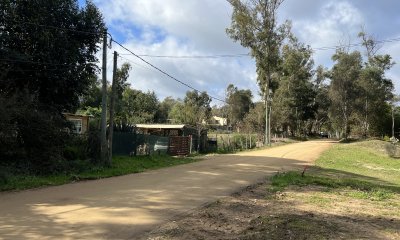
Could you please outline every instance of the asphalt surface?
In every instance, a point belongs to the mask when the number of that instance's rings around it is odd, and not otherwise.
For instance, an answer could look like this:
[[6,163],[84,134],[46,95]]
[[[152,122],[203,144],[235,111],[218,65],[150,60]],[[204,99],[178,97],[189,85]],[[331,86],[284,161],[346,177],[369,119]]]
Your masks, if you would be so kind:
[[151,230],[155,227],[205,204],[231,194],[239,189],[257,182],[280,171],[284,171],[292,169],[302,169],[304,165],[310,165],[322,152],[330,147],[334,143],[327,141],[309,141],[300,143],[286,145],[265,150],[253,151],[238,154],[209,156],[199,162],[119,177],[76,183],[19,192],[0,193],[0,239],[134,239]]

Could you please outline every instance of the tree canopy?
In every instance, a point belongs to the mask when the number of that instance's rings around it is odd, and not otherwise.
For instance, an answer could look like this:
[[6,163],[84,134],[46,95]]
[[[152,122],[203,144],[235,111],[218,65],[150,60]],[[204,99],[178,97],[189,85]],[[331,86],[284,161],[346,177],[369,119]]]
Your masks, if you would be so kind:
[[0,75],[0,90],[3,95],[10,96],[20,91],[27,91],[34,96],[38,104],[44,104],[49,109],[53,108],[57,111],[67,111],[76,110],[79,103],[79,97],[83,95],[88,91],[91,81],[97,70],[96,64],[97,60],[96,53],[99,49],[97,44],[100,40],[104,30],[104,24],[101,14],[93,3],[89,1],[84,8],[80,8],[76,0],[56,0],[52,1],[40,0],[19,0],[15,1],[3,0],[1,6],[0,24],[1,28],[0,35],[0,67],[2,71]]

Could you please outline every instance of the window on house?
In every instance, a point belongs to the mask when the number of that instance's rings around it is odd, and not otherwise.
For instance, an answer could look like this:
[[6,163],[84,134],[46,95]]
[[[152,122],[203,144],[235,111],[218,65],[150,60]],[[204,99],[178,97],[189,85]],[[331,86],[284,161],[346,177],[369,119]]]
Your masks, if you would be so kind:
[[78,133],[78,134],[82,133],[82,120],[80,119],[72,119],[69,121],[73,124],[72,131],[74,133]]

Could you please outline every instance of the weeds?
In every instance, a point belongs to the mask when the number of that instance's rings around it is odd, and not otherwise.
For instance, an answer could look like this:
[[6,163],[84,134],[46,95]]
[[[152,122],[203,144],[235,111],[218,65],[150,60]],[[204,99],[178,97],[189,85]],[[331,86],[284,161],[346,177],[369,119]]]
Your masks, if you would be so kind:
[[60,185],[66,183],[84,180],[90,180],[118,176],[132,173],[136,173],[145,171],[194,162],[200,160],[197,158],[179,158],[166,155],[151,155],[149,156],[139,156],[135,157],[121,156],[115,156],[113,159],[113,163],[112,167],[86,166],[77,167],[76,163],[68,172],[46,176],[26,175],[0,174],[0,191],[15,190],[19,190],[39,187],[44,186]]
[[349,189],[352,191],[347,191],[346,194],[348,196],[360,199],[367,199],[375,201],[380,201],[388,199],[392,197],[394,193],[392,190],[382,188],[382,186],[376,185],[372,183],[355,179],[333,179],[333,178],[309,175],[302,177],[300,173],[296,172],[288,172],[286,173],[280,173],[272,177],[271,181],[271,185],[268,191],[272,193],[281,192],[287,187],[291,185],[300,186],[306,186],[310,185],[326,187],[330,189],[338,189],[342,190]]

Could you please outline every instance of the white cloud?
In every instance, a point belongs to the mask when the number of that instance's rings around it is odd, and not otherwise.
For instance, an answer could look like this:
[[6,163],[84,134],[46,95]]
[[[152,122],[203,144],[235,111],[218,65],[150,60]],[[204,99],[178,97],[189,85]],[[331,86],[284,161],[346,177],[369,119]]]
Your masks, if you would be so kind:
[[[330,46],[335,46],[340,44],[358,41],[357,39],[357,35],[364,23],[364,18],[360,11],[348,2],[330,1],[317,10],[319,13],[315,19],[307,19],[296,21],[294,22],[293,26],[295,33],[299,36],[300,40],[310,45],[314,48]],[[316,50],[314,55],[315,61],[318,64],[331,65],[331,57],[335,50]]]
[[[400,54],[399,56],[400,50],[400,42],[396,42],[392,43],[386,43],[386,51],[381,51],[382,53],[386,53],[391,55],[393,59],[393,60],[396,64],[393,66],[391,70],[389,70],[387,75],[393,82],[395,86],[396,94],[400,95]],[[400,35],[396,37],[400,39]]]
[[[122,43],[128,48],[139,54],[184,56],[191,55],[207,55],[241,53],[248,51],[234,42],[226,36],[225,29],[230,23],[230,7],[227,2],[210,0],[204,1],[180,1],[176,0],[160,1],[153,0],[139,1],[117,0],[113,1],[95,1],[103,13],[107,23],[127,36],[126,41]],[[241,88],[249,88],[256,94],[258,89],[255,79],[255,71],[253,61],[247,57],[238,59],[234,58],[189,59],[151,58],[144,58],[173,76],[197,89],[206,91],[213,96],[224,99],[224,91],[228,84],[232,83]],[[185,92],[190,89],[157,72],[146,67],[144,63],[132,56],[121,56],[141,65],[132,64],[133,69],[129,80],[134,88],[153,91],[162,99],[167,96],[184,97]],[[163,31],[164,37],[158,37],[156,31]],[[121,49],[116,48],[119,53],[127,53]],[[127,26],[135,26],[130,29],[126,29]],[[215,100],[212,104],[219,104]],[[142,36],[133,36],[137,33]]]
[[[231,8],[226,1],[204,0],[162,0],[94,0],[102,12],[109,27],[126,47],[139,54],[160,55],[203,55],[245,53],[249,52],[227,37],[224,29],[230,25]],[[342,40],[358,42],[357,35],[364,23],[368,24],[369,19],[361,6],[365,5],[364,1],[329,1],[325,2],[310,0],[299,1],[295,0],[286,0],[280,11],[280,15],[292,19],[294,32],[301,41],[314,47],[331,46],[336,45]],[[254,61],[249,58],[244,58],[188,59],[146,58],[152,63],[179,79],[200,90],[206,90],[209,94],[224,99],[225,89],[230,82],[241,88],[251,89],[254,94],[259,100]],[[122,55],[135,63],[129,80],[134,88],[153,91],[162,99],[167,96],[184,97],[185,92],[189,89],[153,70],[144,63],[132,56]],[[332,65],[331,57],[334,51],[316,51],[314,56],[316,64],[322,64],[328,68]],[[400,71],[397,66],[389,73],[397,83],[396,77],[400,76]],[[398,47],[392,47],[388,53],[395,57],[400,51]],[[127,53],[121,49],[115,48],[120,53]],[[111,70],[108,77],[111,79]],[[111,59],[109,57],[109,68]],[[307,13],[297,13],[301,11]],[[395,60],[400,64],[400,60]]]

